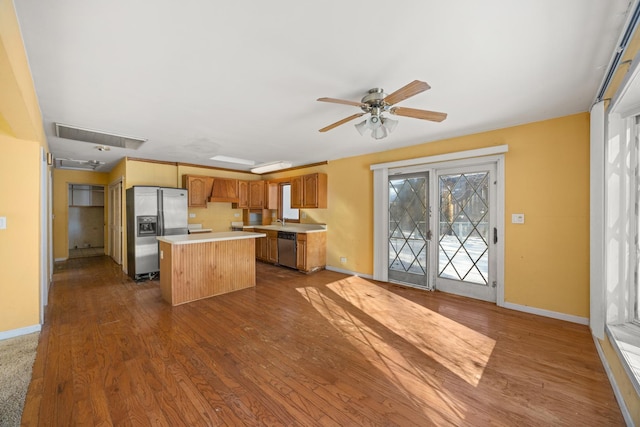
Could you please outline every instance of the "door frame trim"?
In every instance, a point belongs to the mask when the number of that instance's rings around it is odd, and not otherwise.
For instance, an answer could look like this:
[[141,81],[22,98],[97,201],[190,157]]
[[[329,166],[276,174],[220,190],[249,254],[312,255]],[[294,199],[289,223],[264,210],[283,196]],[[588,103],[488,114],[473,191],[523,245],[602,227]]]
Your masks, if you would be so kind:
[[418,172],[443,166],[472,165],[478,163],[496,162],[497,193],[496,222],[498,230],[498,243],[495,248],[496,252],[497,272],[496,270],[497,286],[496,304],[504,307],[504,252],[505,206],[505,168],[504,153],[508,152],[508,144],[494,147],[450,153],[439,155],[372,165],[369,167],[373,172],[373,218],[374,222],[373,239],[373,279],[388,282],[388,246],[386,241],[388,234],[388,176],[396,174]]

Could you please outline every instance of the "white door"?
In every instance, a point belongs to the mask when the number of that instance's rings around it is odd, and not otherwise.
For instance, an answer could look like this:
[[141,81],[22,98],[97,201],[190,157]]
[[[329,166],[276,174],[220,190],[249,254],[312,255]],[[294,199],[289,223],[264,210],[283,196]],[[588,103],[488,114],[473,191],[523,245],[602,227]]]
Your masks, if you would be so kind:
[[389,201],[388,254],[389,258],[388,269],[388,276],[389,280],[423,288],[429,288],[428,274],[430,270],[428,266],[430,237],[429,222],[429,175],[427,171],[422,173],[390,176],[388,181]]
[[109,254],[116,263],[122,265],[122,182],[120,181],[109,186],[109,213],[108,217],[109,239]]
[[438,213],[433,219],[439,223],[432,228],[437,231],[436,248],[433,261],[436,266],[435,288],[439,290],[492,302],[496,301],[497,268],[496,255],[498,233],[497,224],[497,193],[496,168],[495,164],[480,165],[437,170],[436,175],[438,206]]

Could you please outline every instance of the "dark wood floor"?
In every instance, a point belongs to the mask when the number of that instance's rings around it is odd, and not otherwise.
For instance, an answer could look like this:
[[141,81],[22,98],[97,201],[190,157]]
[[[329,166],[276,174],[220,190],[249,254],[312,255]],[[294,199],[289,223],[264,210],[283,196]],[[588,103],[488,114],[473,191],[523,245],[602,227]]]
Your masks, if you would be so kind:
[[161,299],[158,281],[134,283],[107,257],[93,257],[57,264],[46,318],[23,415],[23,425],[192,425],[284,425],[288,426],[345,425],[521,425],[624,425],[623,420],[587,327],[498,308],[490,303],[374,282],[329,271],[306,276],[290,270],[259,263],[257,287],[172,308]]

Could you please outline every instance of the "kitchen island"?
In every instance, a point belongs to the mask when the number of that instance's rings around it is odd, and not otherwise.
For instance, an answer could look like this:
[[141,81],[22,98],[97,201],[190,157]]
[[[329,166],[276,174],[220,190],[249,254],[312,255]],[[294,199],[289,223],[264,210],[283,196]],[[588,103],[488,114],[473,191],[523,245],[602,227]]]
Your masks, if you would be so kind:
[[160,285],[163,299],[173,306],[250,287],[255,286],[255,238],[265,237],[264,233],[236,231],[234,232],[218,232],[158,237],[160,254]]

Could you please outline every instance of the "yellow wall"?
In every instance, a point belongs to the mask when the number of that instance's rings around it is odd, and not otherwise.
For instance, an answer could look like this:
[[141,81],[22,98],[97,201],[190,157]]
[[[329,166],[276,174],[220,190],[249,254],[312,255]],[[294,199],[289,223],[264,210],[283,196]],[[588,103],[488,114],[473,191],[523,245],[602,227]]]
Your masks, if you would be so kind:
[[0,332],[36,325],[39,323],[39,274],[40,268],[39,257],[39,192],[33,190],[39,188],[39,170],[40,148],[38,142],[26,141],[0,135],[0,210],[0,216],[6,217],[7,228],[0,231]]
[[1,75],[0,90],[0,128],[3,132],[21,139],[37,141],[46,148],[46,141],[39,107],[22,39],[12,0],[0,0],[0,77]]
[[109,174],[97,172],[54,169],[53,174],[53,235],[54,259],[59,260],[68,258],[68,207],[69,203],[68,196],[68,188],[69,184],[83,184],[105,186],[105,197],[104,220],[105,227],[104,234],[105,249],[108,241],[107,222],[108,207],[107,186],[109,182]]
[[0,230],[0,333],[38,325],[40,317],[40,235],[47,232],[40,227],[40,182],[41,148],[48,149],[42,125],[42,120],[12,0],[0,0],[0,152],[0,215],[7,218],[7,230]]
[[[332,161],[325,165],[298,171],[269,175],[273,178],[316,172],[326,172],[328,176],[328,209],[304,210],[308,217],[302,222],[319,222],[328,224],[327,239],[327,262],[329,266],[365,274],[373,274],[373,175],[369,166],[375,164],[507,144],[510,150],[505,156],[505,301],[513,303],[583,317],[589,317],[589,114],[584,113],[570,116],[399,149]],[[510,224],[511,213],[525,213],[525,225]],[[348,258],[346,264],[340,264],[340,257]]]

